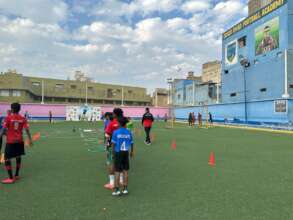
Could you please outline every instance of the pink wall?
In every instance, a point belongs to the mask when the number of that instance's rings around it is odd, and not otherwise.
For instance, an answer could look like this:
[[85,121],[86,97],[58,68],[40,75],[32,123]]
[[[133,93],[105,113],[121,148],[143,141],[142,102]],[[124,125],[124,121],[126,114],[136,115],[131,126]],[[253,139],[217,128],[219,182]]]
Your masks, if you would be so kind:
[[[24,114],[25,110],[29,112],[30,117],[48,117],[48,112],[52,110],[53,116],[54,117],[66,117],[66,105],[50,104],[43,104],[45,105],[37,104],[22,104],[22,107],[21,114]],[[123,106],[125,107],[120,107],[123,109],[125,116],[134,117],[141,117],[145,111],[145,107],[144,107]],[[159,114],[159,117],[164,117],[166,113],[169,114],[169,109],[166,107],[149,107],[152,113],[156,118]],[[2,115],[6,115],[6,111],[10,108],[10,104],[4,103],[0,103],[0,114]],[[101,109],[103,113],[107,112],[111,112],[113,110],[114,106],[101,106]]]
[[[122,108],[124,112],[124,115],[130,117],[142,117],[142,116],[145,112],[145,107],[141,107],[123,106],[124,107],[119,106],[119,108]],[[169,115],[169,109],[165,107],[150,107],[150,109],[151,113],[155,116],[154,117],[160,116],[158,117],[164,117],[166,113],[167,114]],[[108,112],[112,112],[114,107],[112,106],[102,106],[102,111],[103,113]]]
[[[33,117],[48,117],[49,113],[49,111],[52,111],[54,117],[65,117],[66,113],[66,110],[65,105],[55,105],[43,104],[45,105],[37,104],[22,104],[21,110],[21,114],[24,114],[26,110],[27,111],[28,111],[30,116]],[[0,103],[0,111],[1,115],[5,115],[7,110],[10,109],[10,104],[4,103]]]

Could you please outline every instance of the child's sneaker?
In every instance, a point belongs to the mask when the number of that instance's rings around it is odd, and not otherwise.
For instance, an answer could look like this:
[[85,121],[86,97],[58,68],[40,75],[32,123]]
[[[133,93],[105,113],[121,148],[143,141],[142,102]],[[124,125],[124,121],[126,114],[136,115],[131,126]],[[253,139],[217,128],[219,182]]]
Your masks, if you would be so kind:
[[12,184],[16,181],[13,179],[8,178],[1,181],[3,182],[1,183],[6,184]]
[[120,196],[121,194],[120,190],[118,190],[120,189],[116,190],[111,194],[114,196]]
[[111,190],[115,189],[114,188],[114,186],[109,183],[107,184],[106,185],[105,183],[104,188]]
[[127,195],[129,193],[127,189],[124,189],[122,192],[123,195]]

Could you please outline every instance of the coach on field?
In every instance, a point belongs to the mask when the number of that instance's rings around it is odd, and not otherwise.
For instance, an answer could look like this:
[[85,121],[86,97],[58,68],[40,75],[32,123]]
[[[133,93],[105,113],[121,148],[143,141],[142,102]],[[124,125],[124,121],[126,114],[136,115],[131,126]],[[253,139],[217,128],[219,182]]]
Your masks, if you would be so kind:
[[146,107],[145,112],[142,118],[142,124],[145,130],[146,136],[145,144],[147,145],[151,145],[150,133],[154,119],[153,115],[150,112],[149,108],[147,108]]

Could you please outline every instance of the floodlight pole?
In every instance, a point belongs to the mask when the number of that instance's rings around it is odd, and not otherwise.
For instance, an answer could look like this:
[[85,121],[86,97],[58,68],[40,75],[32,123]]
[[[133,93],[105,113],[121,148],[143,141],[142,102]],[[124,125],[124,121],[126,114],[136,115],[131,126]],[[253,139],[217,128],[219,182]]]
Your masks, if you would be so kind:
[[42,93],[41,104],[44,104],[44,80],[42,80]]
[[245,124],[247,124],[247,101],[246,86],[247,88],[246,83],[246,68],[247,67],[243,66],[243,72],[244,86],[244,98],[245,112]]
[[121,106],[124,106],[124,87],[122,87],[121,92]]
[[87,106],[88,102],[88,87],[87,80],[85,86],[86,86],[85,95],[85,103]]
[[289,50],[285,49],[285,55],[284,53],[285,59],[285,74],[284,78],[285,76],[284,84],[285,82],[284,89],[284,94],[281,96],[284,98],[289,98],[290,96],[288,92],[288,51]]

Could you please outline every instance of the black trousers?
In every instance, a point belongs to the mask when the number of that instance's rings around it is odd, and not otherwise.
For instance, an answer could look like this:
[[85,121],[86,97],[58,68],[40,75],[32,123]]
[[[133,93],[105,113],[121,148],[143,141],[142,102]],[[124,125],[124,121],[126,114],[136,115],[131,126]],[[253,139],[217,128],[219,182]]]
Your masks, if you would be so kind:
[[1,152],[3,142],[3,140],[4,139],[0,138],[0,154]]
[[146,141],[147,143],[151,143],[150,135],[151,127],[145,127],[144,130],[145,128],[146,137]]

